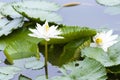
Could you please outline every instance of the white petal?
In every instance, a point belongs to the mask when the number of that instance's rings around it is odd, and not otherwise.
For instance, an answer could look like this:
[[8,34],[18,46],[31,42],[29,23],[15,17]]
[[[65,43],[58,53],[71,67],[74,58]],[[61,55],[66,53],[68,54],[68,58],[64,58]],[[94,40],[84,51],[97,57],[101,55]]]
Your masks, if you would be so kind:
[[42,27],[40,24],[36,23],[37,27]]
[[110,31],[106,32],[106,37],[110,37],[112,35],[113,31],[114,30],[108,30]]

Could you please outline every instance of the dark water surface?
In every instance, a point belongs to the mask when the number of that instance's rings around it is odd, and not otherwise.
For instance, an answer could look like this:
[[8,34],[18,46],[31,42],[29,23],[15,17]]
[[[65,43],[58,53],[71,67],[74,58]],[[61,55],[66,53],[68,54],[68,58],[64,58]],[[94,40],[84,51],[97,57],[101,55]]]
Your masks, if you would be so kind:
[[[114,33],[120,34],[120,15],[111,15],[104,13],[104,10],[108,7],[102,6],[100,5],[95,2],[95,0],[49,0],[55,2],[56,2],[62,5],[69,2],[78,2],[82,3],[78,6],[71,7],[67,7],[63,8],[57,12],[63,17],[63,21],[61,23],[68,25],[87,26],[87,27],[96,28],[104,27],[107,28],[112,29],[116,32]],[[32,70],[28,69],[22,68],[25,70],[22,73],[22,74],[34,79],[35,79],[35,76],[44,74],[44,69],[42,70],[30,71]],[[60,75],[60,73],[58,73],[58,69],[54,66],[53,67],[50,63],[49,66],[49,75],[52,76],[56,75]],[[0,61],[1,59],[4,60],[5,58],[5,57],[1,51],[0,57]],[[18,0],[0,0],[1,1],[9,2],[10,1],[20,1]],[[17,80],[17,77],[19,76],[16,76],[13,80]],[[6,66],[3,64],[4,63],[0,64],[0,66]],[[22,65],[24,63],[18,63]],[[42,59],[43,61],[43,58]]]

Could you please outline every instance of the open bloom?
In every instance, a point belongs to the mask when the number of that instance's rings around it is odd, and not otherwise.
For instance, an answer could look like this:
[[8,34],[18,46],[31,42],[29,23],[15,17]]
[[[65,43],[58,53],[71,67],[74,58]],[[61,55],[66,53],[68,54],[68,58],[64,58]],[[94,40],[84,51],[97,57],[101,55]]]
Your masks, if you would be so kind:
[[46,40],[47,41],[49,41],[51,37],[52,38],[64,38],[62,36],[58,36],[62,33],[59,29],[58,31],[57,28],[58,26],[51,25],[53,26],[49,27],[47,20],[43,26],[41,26],[41,25],[37,23],[36,25],[37,25],[36,29],[29,29],[32,33],[33,34],[28,34],[28,35],[33,37],[42,38]]
[[92,44],[89,46],[94,47],[100,47],[101,48],[106,52],[108,48],[109,47],[118,42],[117,40],[118,36],[119,35],[112,35],[113,31],[111,30],[110,30],[107,32],[104,31],[104,32],[97,33],[93,38],[94,43],[90,43]]

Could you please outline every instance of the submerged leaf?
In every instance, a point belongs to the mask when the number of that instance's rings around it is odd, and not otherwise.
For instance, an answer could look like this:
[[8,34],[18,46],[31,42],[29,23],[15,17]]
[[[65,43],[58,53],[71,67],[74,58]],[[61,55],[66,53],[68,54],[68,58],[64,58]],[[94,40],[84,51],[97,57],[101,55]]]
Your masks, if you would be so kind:
[[120,5],[120,0],[96,0],[98,3],[106,6],[113,6]]
[[23,23],[23,18],[16,18],[10,21],[5,18],[4,18],[0,20],[0,36],[5,35],[5,36],[11,33],[13,29],[16,29],[23,26],[24,22]]
[[92,58],[100,62],[102,62],[100,63],[107,67],[112,66],[119,65],[120,63],[120,52],[119,45],[120,47],[120,42],[119,42],[115,44],[108,49],[108,52],[104,52],[102,49],[98,48],[91,48],[93,47],[86,48],[83,50],[82,51],[82,55],[84,55],[88,57]]

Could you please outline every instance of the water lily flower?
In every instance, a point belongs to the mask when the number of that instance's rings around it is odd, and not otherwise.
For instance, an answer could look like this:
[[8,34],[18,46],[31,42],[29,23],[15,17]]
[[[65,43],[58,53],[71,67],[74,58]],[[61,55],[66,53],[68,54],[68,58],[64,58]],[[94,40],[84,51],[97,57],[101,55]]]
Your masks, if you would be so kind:
[[58,26],[51,25],[53,26],[49,27],[47,20],[43,26],[41,26],[41,25],[37,23],[36,25],[37,25],[36,29],[29,29],[32,33],[33,34],[28,34],[28,35],[33,37],[42,38],[46,40],[47,41],[49,41],[51,37],[52,38],[64,38],[62,36],[58,36],[62,33],[60,30],[57,30]]
[[102,48],[106,53],[108,49],[108,48],[119,41],[117,41],[118,35],[112,35],[113,31],[111,30],[110,30],[106,32],[104,31],[96,34],[93,38],[94,43],[91,43],[90,46],[93,47],[98,47]]

